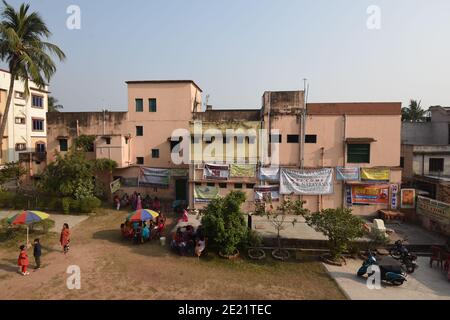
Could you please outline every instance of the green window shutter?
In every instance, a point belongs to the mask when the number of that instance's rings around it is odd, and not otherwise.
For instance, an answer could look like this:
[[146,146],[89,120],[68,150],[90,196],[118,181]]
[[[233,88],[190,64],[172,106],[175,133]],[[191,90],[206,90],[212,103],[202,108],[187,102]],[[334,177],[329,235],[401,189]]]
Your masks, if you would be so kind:
[[149,99],[149,111],[152,112],[156,112],[157,110],[157,100],[153,98]]
[[136,106],[136,112],[143,112],[143,99],[137,99],[135,100]]
[[370,144],[348,144],[347,147],[347,162],[350,163],[370,163]]

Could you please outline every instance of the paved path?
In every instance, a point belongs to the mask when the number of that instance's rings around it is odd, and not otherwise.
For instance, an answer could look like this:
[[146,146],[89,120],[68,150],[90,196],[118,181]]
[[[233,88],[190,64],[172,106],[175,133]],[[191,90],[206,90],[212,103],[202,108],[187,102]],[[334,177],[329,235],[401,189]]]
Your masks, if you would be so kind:
[[[88,218],[90,216],[84,215],[67,215],[55,214],[51,214],[49,218],[55,221],[55,226],[49,231],[58,232],[61,230],[64,223],[68,223],[71,228],[77,225]],[[0,220],[1,220],[5,218],[13,216],[13,215],[18,213],[21,212],[16,210],[6,211],[2,211],[4,210],[0,211]]]
[[347,259],[347,265],[342,267],[332,266],[324,264],[325,267],[349,299],[356,300],[450,300],[450,282],[446,279],[445,274],[436,267],[429,268],[429,258],[419,257],[418,262],[419,267],[413,274],[408,276],[408,281],[401,286],[397,287],[386,284],[382,284],[381,290],[371,290],[366,287],[366,278],[360,278],[356,276],[356,272],[361,265],[363,261]]

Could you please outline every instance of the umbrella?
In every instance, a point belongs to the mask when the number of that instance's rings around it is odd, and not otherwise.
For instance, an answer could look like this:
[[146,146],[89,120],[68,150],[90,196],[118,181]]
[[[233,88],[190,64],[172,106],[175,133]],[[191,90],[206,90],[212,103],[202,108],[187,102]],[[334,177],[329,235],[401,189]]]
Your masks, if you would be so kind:
[[156,212],[152,210],[146,209],[141,209],[133,212],[127,217],[127,221],[135,222],[138,221],[143,221],[152,220],[160,215]]
[[37,222],[44,220],[49,218],[49,215],[43,212],[39,211],[32,211],[26,210],[7,219],[7,223],[14,225],[27,225],[27,247],[29,244],[29,229],[28,225]]

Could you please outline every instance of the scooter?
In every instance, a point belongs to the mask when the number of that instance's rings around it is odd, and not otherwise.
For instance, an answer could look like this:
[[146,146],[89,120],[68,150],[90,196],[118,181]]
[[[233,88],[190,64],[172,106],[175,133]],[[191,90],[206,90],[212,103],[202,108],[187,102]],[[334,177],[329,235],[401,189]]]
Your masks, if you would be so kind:
[[[378,265],[380,272],[381,280],[388,282],[394,285],[399,286],[403,284],[407,279],[407,275],[404,271],[401,264],[397,261],[391,258],[386,258],[378,262],[370,250],[368,253],[368,258],[364,261],[362,265],[357,272],[357,276],[361,277],[368,272],[368,268],[373,265]],[[370,276],[374,273],[372,273],[368,275]]]
[[391,248],[389,252],[391,257],[392,257],[397,260],[400,260],[405,267],[408,273],[412,273],[418,268],[417,261],[417,255],[414,254],[409,252],[409,251],[403,243],[407,241],[406,239],[404,240],[400,240],[396,241],[393,248]]

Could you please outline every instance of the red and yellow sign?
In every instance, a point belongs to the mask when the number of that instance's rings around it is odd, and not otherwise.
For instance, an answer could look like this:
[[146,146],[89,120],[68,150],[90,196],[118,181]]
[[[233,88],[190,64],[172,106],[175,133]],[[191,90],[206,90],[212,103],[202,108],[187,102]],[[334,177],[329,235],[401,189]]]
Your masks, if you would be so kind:
[[352,204],[384,204],[389,205],[389,185],[352,185]]

